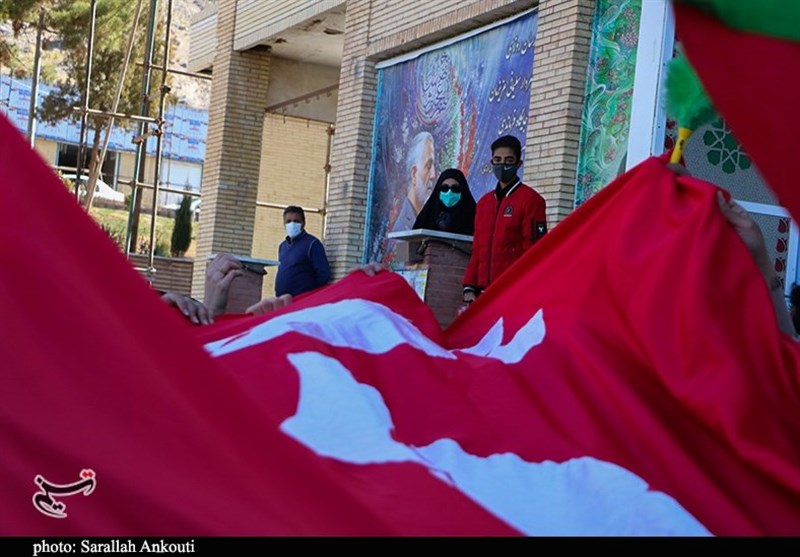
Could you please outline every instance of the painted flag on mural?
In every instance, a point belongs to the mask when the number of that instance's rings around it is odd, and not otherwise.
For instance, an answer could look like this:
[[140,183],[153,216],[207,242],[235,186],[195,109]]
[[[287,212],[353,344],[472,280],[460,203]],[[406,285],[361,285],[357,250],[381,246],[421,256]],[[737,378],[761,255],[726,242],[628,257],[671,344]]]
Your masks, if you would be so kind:
[[4,330],[0,336],[0,478],[0,536],[275,535],[285,536],[725,535],[800,534],[800,427],[797,344],[778,331],[766,287],[743,244],[720,215],[711,184],[667,172],[661,159],[650,159],[616,180],[559,225],[445,331],[403,278],[385,271],[372,278],[357,272],[271,315],[230,317],[206,328],[192,326],[163,304],[7,121],[0,120],[0,310]]
[[800,189],[797,184],[795,162],[800,145],[797,131],[800,127],[800,104],[796,99],[800,87],[800,4],[795,0],[773,0],[761,2],[742,2],[731,0],[674,0],[673,4],[676,21],[676,35],[713,103],[745,150],[751,157],[782,206],[786,207],[795,221],[800,220]]

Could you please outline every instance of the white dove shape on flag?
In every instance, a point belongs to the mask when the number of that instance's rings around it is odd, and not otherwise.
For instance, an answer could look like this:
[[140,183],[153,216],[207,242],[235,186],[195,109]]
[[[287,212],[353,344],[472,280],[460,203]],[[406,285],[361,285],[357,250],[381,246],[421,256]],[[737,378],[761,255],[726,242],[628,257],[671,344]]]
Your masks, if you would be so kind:
[[347,299],[335,303],[323,304],[280,315],[259,324],[239,334],[205,344],[205,348],[214,358],[258,344],[267,342],[289,332],[299,333],[325,342],[333,346],[358,349],[371,354],[384,353],[402,344],[407,344],[430,356],[456,360],[455,352],[459,352],[496,359],[506,363],[518,363],[531,348],[541,343],[545,335],[545,328],[542,309],[538,311],[514,336],[507,344],[502,345],[503,329],[502,317],[497,321],[477,344],[469,348],[457,350],[447,350],[427,337],[407,319],[381,304],[363,299]]
[[466,453],[453,439],[440,439],[424,447],[406,445],[393,439],[390,433],[394,428],[389,410],[380,394],[374,387],[357,382],[351,373],[336,359],[314,352],[306,352],[287,356],[300,377],[300,395],[296,414],[282,422],[280,429],[319,455],[354,464],[371,464],[393,462],[412,462],[424,466],[434,475],[525,534],[542,536],[710,536],[710,532],[692,516],[673,498],[661,492],[649,491],[645,481],[622,467],[590,457],[575,458],[562,463],[551,462],[529,463],[512,453],[479,457]]
[[[561,536],[578,535],[677,535],[706,536],[711,534],[673,498],[664,493],[649,491],[646,481],[622,467],[587,456],[560,463],[549,461],[530,464],[511,452],[480,457],[466,453],[454,439],[440,439],[424,447],[407,445],[392,439],[393,424],[388,407],[376,388],[356,381],[351,372],[336,359],[313,351],[287,355],[300,377],[300,393],[296,414],[281,423],[281,430],[321,456],[357,465],[394,462],[407,462],[422,465],[434,475],[525,534]],[[430,339],[408,320],[382,304],[360,299],[349,299],[307,308],[274,317],[239,334],[205,344],[206,351],[216,357],[266,342],[293,331],[333,345],[379,355],[401,345],[408,345],[430,356],[454,360],[458,352],[515,364],[546,337],[542,309],[517,331],[507,344],[502,344],[503,322],[501,317],[472,348],[447,350]]]

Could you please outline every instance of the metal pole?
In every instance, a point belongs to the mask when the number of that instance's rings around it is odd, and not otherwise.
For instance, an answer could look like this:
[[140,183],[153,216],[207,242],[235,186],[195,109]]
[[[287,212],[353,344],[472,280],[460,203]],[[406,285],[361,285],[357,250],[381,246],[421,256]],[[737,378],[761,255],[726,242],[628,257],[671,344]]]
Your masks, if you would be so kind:
[[[163,139],[165,102],[169,89],[167,85],[167,71],[162,70],[161,75],[161,81],[159,105],[157,120],[158,120],[158,131],[156,137],[156,152],[154,166],[154,185],[150,227],[150,242],[149,267],[154,269],[155,241],[155,235],[160,179],[160,173]],[[172,11],[172,0],[168,0],[167,5],[166,23],[164,51],[164,69],[168,66],[170,50],[170,42]]]
[[87,193],[87,210],[91,208],[95,192],[95,185],[107,153],[108,147],[114,124],[114,118],[113,114],[117,112],[134,43],[135,37],[138,27],[138,22],[140,17],[143,0],[138,0],[132,28],[127,47],[125,59],[117,84],[114,100],[111,112],[112,115],[108,120],[106,127],[104,140],[98,162],[95,169],[94,178],[89,180],[90,187]]
[[42,39],[45,13],[44,9],[40,9],[37,30],[34,59],[34,64],[32,80],[31,96],[29,108],[29,114],[27,134],[32,148],[35,146],[36,122],[36,110],[38,102],[38,98],[39,82],[41,70],[41,61]]
[[323,239],[327,237],[328,220],[329,190],[330,179],[332,167],[331,166],[331,161],[333,137],[335,133],[335,126],[332,122],[326,129],[327,138],[326,157],[326,162],[324,166],[325,175],[324,182],[324,193],[322,213],[323,217],[323,222],[322,231]]
[[[125,119],[137,122],[155,123],[157,122],[156,118],[145,116],[134,115],[117,112],[112,112],[89,108],[88,110],[88,114],[102,118]],[[73,110],[77,112],[81,112],[81,108],[74,108]]]
[[85,140],[88,115],[90,87],[95,30],[96,8],[96,0],[91,0],[89,27],[89,35],[87,49],[87,57],[83,101],[83,109],[81,115],[80,135],[78,157],[76,168],[75,195],[79,200],[79,195],[83,166],[83,159],[85,155]]
[[[139,218],[141,210],[141,190],[136,184],[145,181],[146,149],[148,135],[145,123],[139,123],[138,136],[143,139],[137,144],[135,163],[135,183],[132,189],[126,241],[126,256],[135,251],[139,225]],[[145,116],[149,115],[150,103],[149,98],[156,25],[158,0],[150,0],[150,7],[147,38],[144,60],[140,115]]]
[[[154,64],[153,68],[154,70],[165,71],[176,74],[207,80],[214,79],[211,75],[200,73],[194,72],[190,72],[173,68],[166,68],[163,66],[155,66]],[[140,63],[136,65],[143,66]]]

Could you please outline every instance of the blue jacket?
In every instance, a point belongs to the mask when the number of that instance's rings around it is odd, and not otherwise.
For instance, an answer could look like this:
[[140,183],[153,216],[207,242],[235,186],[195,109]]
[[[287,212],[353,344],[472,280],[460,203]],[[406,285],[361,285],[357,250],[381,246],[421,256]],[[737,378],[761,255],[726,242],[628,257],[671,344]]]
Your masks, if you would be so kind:
[[294,240],[288,237],[279,245],[279,264],[275,284],[276,295],[282,295],[288,293],[294,296],[316,289],[329,283],[331,279],[331,271],[324,247],[320,240],[303,230]]

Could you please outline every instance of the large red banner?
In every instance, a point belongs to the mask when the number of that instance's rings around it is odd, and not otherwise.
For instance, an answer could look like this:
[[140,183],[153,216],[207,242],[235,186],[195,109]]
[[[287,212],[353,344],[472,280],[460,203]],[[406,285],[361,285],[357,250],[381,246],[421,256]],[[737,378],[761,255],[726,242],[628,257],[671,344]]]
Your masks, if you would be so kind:
[[0,119],[0,313],[4,327],[0,336],[0,478],[0,534],[37,536],[158,535],[747,535],[800,534],[800,430],[797,344],[778,330],[768,291],[744,245],[718,212],[714,186],[690,177],[677,178],[655,157],[622,176],[561,223],[444,332],[404,279],[392,273],[354,274],[269,316],[228,318],[208,327],[194,327],[163,304],[7,121]]

